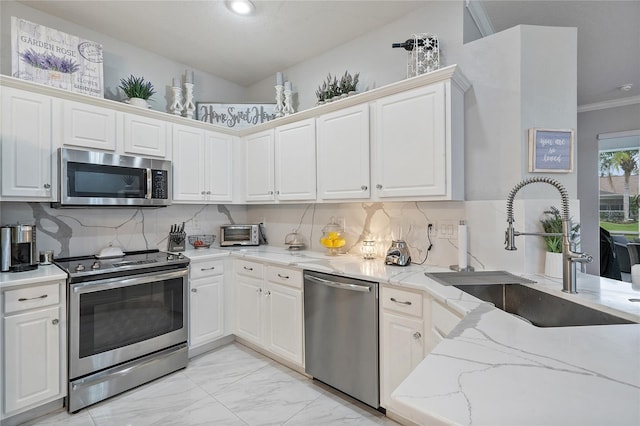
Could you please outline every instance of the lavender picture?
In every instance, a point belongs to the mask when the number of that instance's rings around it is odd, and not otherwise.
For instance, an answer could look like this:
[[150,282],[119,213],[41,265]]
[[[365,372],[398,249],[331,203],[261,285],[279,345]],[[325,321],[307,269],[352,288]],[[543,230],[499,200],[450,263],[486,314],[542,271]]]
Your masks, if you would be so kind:
[[90,41],[16,17],[12,17],[11,33],[12,37],[12,76],[22,79],[71,91],[98,97],[103,97],[103,61],[102,46],[97,43]]

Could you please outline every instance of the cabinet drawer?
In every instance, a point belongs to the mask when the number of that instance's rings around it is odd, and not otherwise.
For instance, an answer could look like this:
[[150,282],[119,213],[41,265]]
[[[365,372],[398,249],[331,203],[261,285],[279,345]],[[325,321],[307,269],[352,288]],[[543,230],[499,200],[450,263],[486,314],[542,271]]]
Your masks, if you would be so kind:
[[59,283],[54,283],[50,284],[5,291],[4,303],[4,312],[7,313],[57,304],[60,302],[59,297]]
[[204,277],[222,275],[224,272],[224,261],[220,260],[207,260],[209,261],[193,262],[192,260],[191,269],[191,278],[195,279]]
[[382,305],[384,309],[418,317],[422,317],[422,294],[382,286]]
[[285,285],[301,289],[303,284],[302,271],[292,269],[273,266],[267,266],[267,271],[266,275],[268,281]]
[[461,317],[460,317],[440,304],[441,303],[432,300],[432,328],[436,330],[439,334],[446,337],[461,320]]
[[235,272],[238,274],[260,279],[264,278],[263,277],[263,265],[259,263],[249,261],[241,260],[235,260],[234,263]]

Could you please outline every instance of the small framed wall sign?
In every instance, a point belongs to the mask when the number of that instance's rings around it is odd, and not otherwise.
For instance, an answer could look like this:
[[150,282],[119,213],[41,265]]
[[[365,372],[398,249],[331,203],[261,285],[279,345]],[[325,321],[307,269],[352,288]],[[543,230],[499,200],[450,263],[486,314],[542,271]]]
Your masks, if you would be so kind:
[[236,129],[248,127],[263,123],[272,120],[276,118],[275,111],[275,104],[232,104],[205,102],[196,102],[196,112],[197,120],[212,124]]
[[547,173],[569,173],[573,171],[573,160],[574,130],[570,129],[543,129],[533,128],[529,130],[529,172],[536,173],[542,172]]

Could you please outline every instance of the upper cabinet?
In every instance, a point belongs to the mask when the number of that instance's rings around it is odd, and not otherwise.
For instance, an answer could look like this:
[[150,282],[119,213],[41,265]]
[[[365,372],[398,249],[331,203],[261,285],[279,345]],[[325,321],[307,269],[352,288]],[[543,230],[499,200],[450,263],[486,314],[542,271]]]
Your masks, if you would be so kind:
[[275,129],[275,182],[276,198],[280,201],[316,201],[316,150],[315,119],[311,118],[286,125],[280,126]]
[[244,139],[245,147],[244,163],[245,169],[244,177],[245,179],[245,201],[250,202],[267,202],[275,200],[274,174],[274,129],[265,130],[248,136]]
[[[418,199],[441,200],[462,199],[464,195],[462,189],[464,178],[464,160],[462,146],[464,142],[462,135],[463,121],[454,124],[460,127],[453,133],[450,108],[451,92],[449,83],[441,82],[379,99],[373,103],[373,144],[374,148],[373,169],[374,197],[382,199]],[[454,174],[451,169],[455,163],[457,167]]]
[[155,157],[166,158],[168,149],[170,124],[163,120],[156,119],[123,112],[124,128],[123,140],[124,144],[124,153],[131,155],[139,155]]
[[56,187],[54,180],[55,150],[53,145],[51,124],[52,98],[48,96],[21,90],[2,87],[2,94],[1,140],[2,168],[2,197],[17,197],[39,201],[51,201],[55,199]]
[[365,199],[370,197],[370,166],[369,103],[363,104],[322,115],[317,120],[317,162],[318,198],[322,200]]
[[62,104],[63,123],[62,144],[66,146],[71,146],[111,151],[116,151],[117,143],[116,137],[117,133],[116,111],[111,109],[82,103],[73,101],[65,100]]
[[205,203],[232,202],[233,143],[235,138],[230,135],[174,124],[172,133],[173,151],[173,198],[175,202],[192,202]]

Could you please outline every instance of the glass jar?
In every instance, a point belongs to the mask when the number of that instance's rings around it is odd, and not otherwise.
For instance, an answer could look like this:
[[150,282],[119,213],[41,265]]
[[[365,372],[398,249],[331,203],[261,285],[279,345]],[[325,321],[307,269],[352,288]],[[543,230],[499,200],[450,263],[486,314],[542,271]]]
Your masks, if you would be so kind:
[[338,222],[335,217],[331,217],[330,221],[322,230],[323,234],[319,241],[327,250],[326,254],[332,256],[340,254],[342,249],[346,244],[344,233],[344,227],[340,224]]

